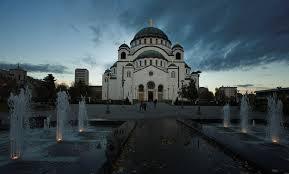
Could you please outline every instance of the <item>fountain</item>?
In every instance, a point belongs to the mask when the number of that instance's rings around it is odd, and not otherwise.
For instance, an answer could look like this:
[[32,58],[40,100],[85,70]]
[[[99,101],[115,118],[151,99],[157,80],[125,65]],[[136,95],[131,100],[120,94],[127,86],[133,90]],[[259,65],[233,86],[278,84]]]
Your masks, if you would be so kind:
[[249,107],[249,103],[248,99],[246,95],[244,95],[241,100],[240,116],[241,118],[241,132],[246,133],[248,132],[248,115]]
[[57,117],[56,134],[56,140],[57,142],[61,142],[63,140],[65,128],[67,123],[67,116],[69,109],[69,105],[68,96],[66,92],[65,91],[61,91],[57,93]]
[[275,94],[273,96],[267,97],[267,107],[268,119],[267,134],[267,138],[274,143],[279,143],[282,133],[282,125],[281,127],[283,112],[283,105],[281,101],[282,100],[279,100]]
[[30,91],[27,86],[25,89],[21,89],[19,94],[15,96],[12,92],[8,100],[8,104],[10,109],[10,158],[15,160],[21,158],[23,152],[23,148],[24,132],[25,128],[28,128],[29,124],[30,108],[30,103],[31,95]]
[[255,120],[252,120],[252,126],[255,127]]
[[224,117],[223,121],[223,125],[225,128],[230,126],[230,106],[231,105],[227,104],[223,107],[223,113]]
[[78,121],[78,128],[79,132],[82,132],[86,130],[87,126],[87,112],[85,102],[85,97],[80,97],[83,99],[79,102],[79,106]]

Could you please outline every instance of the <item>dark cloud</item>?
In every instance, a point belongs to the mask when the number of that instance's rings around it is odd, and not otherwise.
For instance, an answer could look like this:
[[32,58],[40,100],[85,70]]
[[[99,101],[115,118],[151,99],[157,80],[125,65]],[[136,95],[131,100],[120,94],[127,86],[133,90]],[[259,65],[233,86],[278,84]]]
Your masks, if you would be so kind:
[[97,64],[96,59],[92,56],[87,56],[83,58],[82,57],[82,61],[86,64],[90,65],[91,66],[95,66]]
[[244,0],[220,0],[216,1],[204,0],[194,0],[172,1],[168,2],[163,0],[156,1],[151,0],[147,1],[142,1],[136,4],[128,4],[127,9],[120,13],[118,18],[121,25],[134,32],[145,26],[145,22],[151,18],[155,21],[155,26],[164,30],[168,35],[172,41],[181,43],[185,47],[187,60],[193,68],[199,68],[203,70],[226,70],[236,68],[248,68],[258,65],[264,65],[274,62],[284,62],[289,63],[289,1],[283,0],[256,0],[252,1]]
[[78,33],[81,31],[77,28],[79,27],[74,26],[76,25],[70,24],[69,27],[74,31]]
[[[23,63],[24,64],[19,64],[20,68],[21,68],[29,72],[41,72],[58,73],[63,74],[68,72],[68,68],[66,66],[60,65],[42,64],[37,64]],[[4,62],[0,62],[0,69],[4,69],[6,70],[16,68],[18,67],[18,64],[12,64]]]
[[97,26],[91,25],[89,27],[93,33],[94,38],[93,36],[93,41],[95,44],[99,44],[99,43],[101,40],[101,36],[102,32],[101,31],[101,27]]
[[242,84],[238,85],[235,86],[239,87],[244,87],[242,88],[252,87],[255,85],[253,84]]

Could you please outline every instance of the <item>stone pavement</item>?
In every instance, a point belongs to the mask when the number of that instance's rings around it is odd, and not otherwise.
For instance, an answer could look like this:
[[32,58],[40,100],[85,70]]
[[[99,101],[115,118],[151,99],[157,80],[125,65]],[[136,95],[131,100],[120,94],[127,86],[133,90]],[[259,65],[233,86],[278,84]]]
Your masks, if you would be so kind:
[[[184,109],[181,109],[181,106],[170,105],[165,103],[158,103],[156,109],[154,108],[152,103],[148,103],[148,108],[146,112],[139,112],[139,104],[131,105],[110,105],[110,114],[105,114],[106,109],[106,105],[100,104],[87,104],[86,106],[89,119],[93,120],[98,119],[121,120],[135,120],[147,118],[149,119],[162,118],[192,118],[196,119],[200,118],[205,119],[223,119],[222,106],[201,106],[201,115],[197,115],[197,106],[184,106]],[[34,116],[52,116],[52,121],[56,120],[56,110],[42,110],[40,111],[34,110],[33,113]],[[69,118],[76,120],[78,113],[78,104],[71,104],[71,110]],[[264,113],[256,112],[249,112],[249,119],[263,119],[267,117]],[[231,106],[231,119],[239,119],[239,107],[235,106]],[[7,124],[8,113],[0,113],[0,119],[3,119]]]
[[[90,119],[96,119],[98,118],[116,120],[135,120],[142,119],[147,118],[145,119],[172,118],[193,118],[198,119],[196,118],[209,119],[223,119],[223,114],[221,106],[201,106],[201,115],[197,115],[197,106],[184,106],[184,109],[181,109],[181,106],[170,105],[165,103],[158,103],[156,108],[154,108],[152,103],[148,103],[148,107],[147,111],[141,112],[139,110],[139,104],[131,105],[111,105],[110,108],[111,113],[105,115],[106,105],[87,105],[88,115]],[[265,117],[264,113],[254,112],[249,113],[249,118],[254,119],[252,118],[259,119],[264,119]],[[231,119],[239,118],[239,108],[234,105],[231,109]],[[78,105],[71,105],[71,112],[76,116],[78,112]]]
[[115,174],[136,173],[140,174],[145,173],[162,173],[166,174],[177,173],[221,173],[219,174],[228,173],[250,173],[249,166],[225,154],[219,149],[210,144],[201,138],[191,129],[181,124],[177,124],[176,119],[146,119],[144,120],[138,120],[136,128],[115,165],[113,173]]

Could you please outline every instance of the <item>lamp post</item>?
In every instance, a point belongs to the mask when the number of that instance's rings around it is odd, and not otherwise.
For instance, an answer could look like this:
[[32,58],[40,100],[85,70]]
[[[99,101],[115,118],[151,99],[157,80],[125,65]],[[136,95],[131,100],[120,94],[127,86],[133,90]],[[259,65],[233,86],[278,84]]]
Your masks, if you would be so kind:
[[125,80],[123,78],[122,80],[122,91],[123,89],[122,94],[122,103],[124,106],[124,100],[125,102],[124,95],[124,84]]
[[183,86],[184,80],[181,80],[181,101],[182,99],[181,108],[183,109],[184,108],[183,105]]
[[111,73],[110,70],[107,69],[106,71],[107,75],[106,73],[107,87],[107,99],[106,112],[104,113],[109,114],[110,114],[109,98],[109,81]]
[[169,86],[167,89],[168,92],[166,93],[168,93],[167,98],[169,101]]
[[[200,104],[199,91],[200,90],[197,90],[198,92],[198,107],[197,114],[200,115],[201,115]],[[201,71],[197,70],[199,71],[192,72],[192,74],[197,74],[198,79],[198,83],[199,85],[199,79]],[[198,88],[197,89],[200,87],[198,85]]]

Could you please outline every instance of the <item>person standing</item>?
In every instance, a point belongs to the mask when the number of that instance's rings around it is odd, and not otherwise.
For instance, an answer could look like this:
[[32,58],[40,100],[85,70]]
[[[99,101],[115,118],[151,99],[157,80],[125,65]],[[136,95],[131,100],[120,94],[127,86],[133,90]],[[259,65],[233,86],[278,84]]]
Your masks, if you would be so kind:
[[141,99],[140,106],[139,110],[141,111],[145,108],[144,107],[143,105],[144,105],[142,100]]
[[157,103],[157,99],[156,98],[153,102],[154,104],[154,108],[156,108]]

